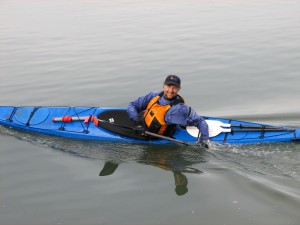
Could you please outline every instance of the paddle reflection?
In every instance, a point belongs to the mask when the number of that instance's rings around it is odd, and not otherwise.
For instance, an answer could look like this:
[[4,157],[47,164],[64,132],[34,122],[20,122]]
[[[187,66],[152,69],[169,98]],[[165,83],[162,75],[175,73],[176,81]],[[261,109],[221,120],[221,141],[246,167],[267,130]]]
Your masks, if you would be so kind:
[[[203,152],[194,149],[190,149],[185,147],[179,147],[175,148],[173,146],[171,147],[160,148],[159,150],[154,147],[145,147],[144,151],[140,155],[139,159],[134,160],[141,164],[149,165],[154,166],[166,171],[171,172],[175,185],[174,189],[175,193],[179,196],[184,195],[188,192],[188,179],[186,174],[200,174],[204,172],[192,167],[195,164],[199,163],[204,162]],[[105,176],[112,175],[116,171],[119,166],[121,162],[106,161],[102,169],[99,174],[99,176]]]

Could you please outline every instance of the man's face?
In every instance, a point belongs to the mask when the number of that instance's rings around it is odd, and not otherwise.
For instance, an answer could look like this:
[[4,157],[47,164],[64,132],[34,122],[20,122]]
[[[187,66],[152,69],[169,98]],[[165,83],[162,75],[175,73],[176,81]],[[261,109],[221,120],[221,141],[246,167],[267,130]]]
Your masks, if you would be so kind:
[[179,87],[172,85],[164,85],[163,87],[164,93],[164,97],[168,99],[171,99],[175,97],[180,89]]

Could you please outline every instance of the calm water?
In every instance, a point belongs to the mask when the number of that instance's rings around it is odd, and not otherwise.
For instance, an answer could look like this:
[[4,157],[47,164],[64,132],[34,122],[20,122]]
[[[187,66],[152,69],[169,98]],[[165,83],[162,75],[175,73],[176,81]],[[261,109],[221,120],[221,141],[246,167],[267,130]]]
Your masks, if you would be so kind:
[[[300,81],[300,2],[296,0],[247,1],[227,0],[219,2],[202,0],[148,1],[124,0],[109,1],[81,0],[1,0],[0,8],[0,105],[53,105],[126,107],[130,100],[154,90],[161,90],[165,75],[172,73],[180,75],[183,83],[181,93],[190,105],[202,115],[221,116],[252,121],[300,127],[299,85]],[[284,144],[264,144],[240,146],[213,145],[209,150],[178,146],[155,146],[77,141],[26,133],[0,127],[0,224],[173,224],[271,224],[300,224],[300,145],[296,143]]]

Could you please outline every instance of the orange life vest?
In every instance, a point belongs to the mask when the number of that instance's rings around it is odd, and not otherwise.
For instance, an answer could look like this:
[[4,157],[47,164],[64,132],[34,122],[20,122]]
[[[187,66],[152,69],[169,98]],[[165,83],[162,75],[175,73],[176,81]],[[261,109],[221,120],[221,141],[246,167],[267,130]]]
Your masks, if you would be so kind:
[[161,93],[153,98],[148,104],[143,116],[145,124],[151,132],[156,133],[162,135],[168,135],[170,131],[174,126],[170,125],[168,126],[166,123],[165,119],[165,115],[170,108],[175,105],[180,103],[184,103],[184,101],[182,97],[178,95],[179,97],[180,98],[174,101],[170,104],[164,105],[160,105],[158,101],[161,96],[163,96],[163,92],[161,92]]

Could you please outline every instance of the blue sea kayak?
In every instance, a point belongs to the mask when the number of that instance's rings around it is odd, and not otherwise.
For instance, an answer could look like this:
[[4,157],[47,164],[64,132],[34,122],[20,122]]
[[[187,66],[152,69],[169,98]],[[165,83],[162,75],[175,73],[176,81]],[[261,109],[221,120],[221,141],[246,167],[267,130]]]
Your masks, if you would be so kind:
[[[70,138],[119,142],[166,144],[176,141],[186,143],[195,144],[200,136],[198,128],[193,127],[187,127],[177,126],[176,130],[172,137],[168,140],[158,137],[154,139],[151,135],[141,136],[135,131],[133,122],[128,117],[126,109],[122,108],[83,107],[28,107],[0,106],[0,125],[27,131]],[[218,143],[241,144],[268,142],[287,142],[300,141],[300,129],[296,128],[282,127],[256,123],[220,118],[210,117],[204,117],[209,125],[209,132],[210,140]]]

